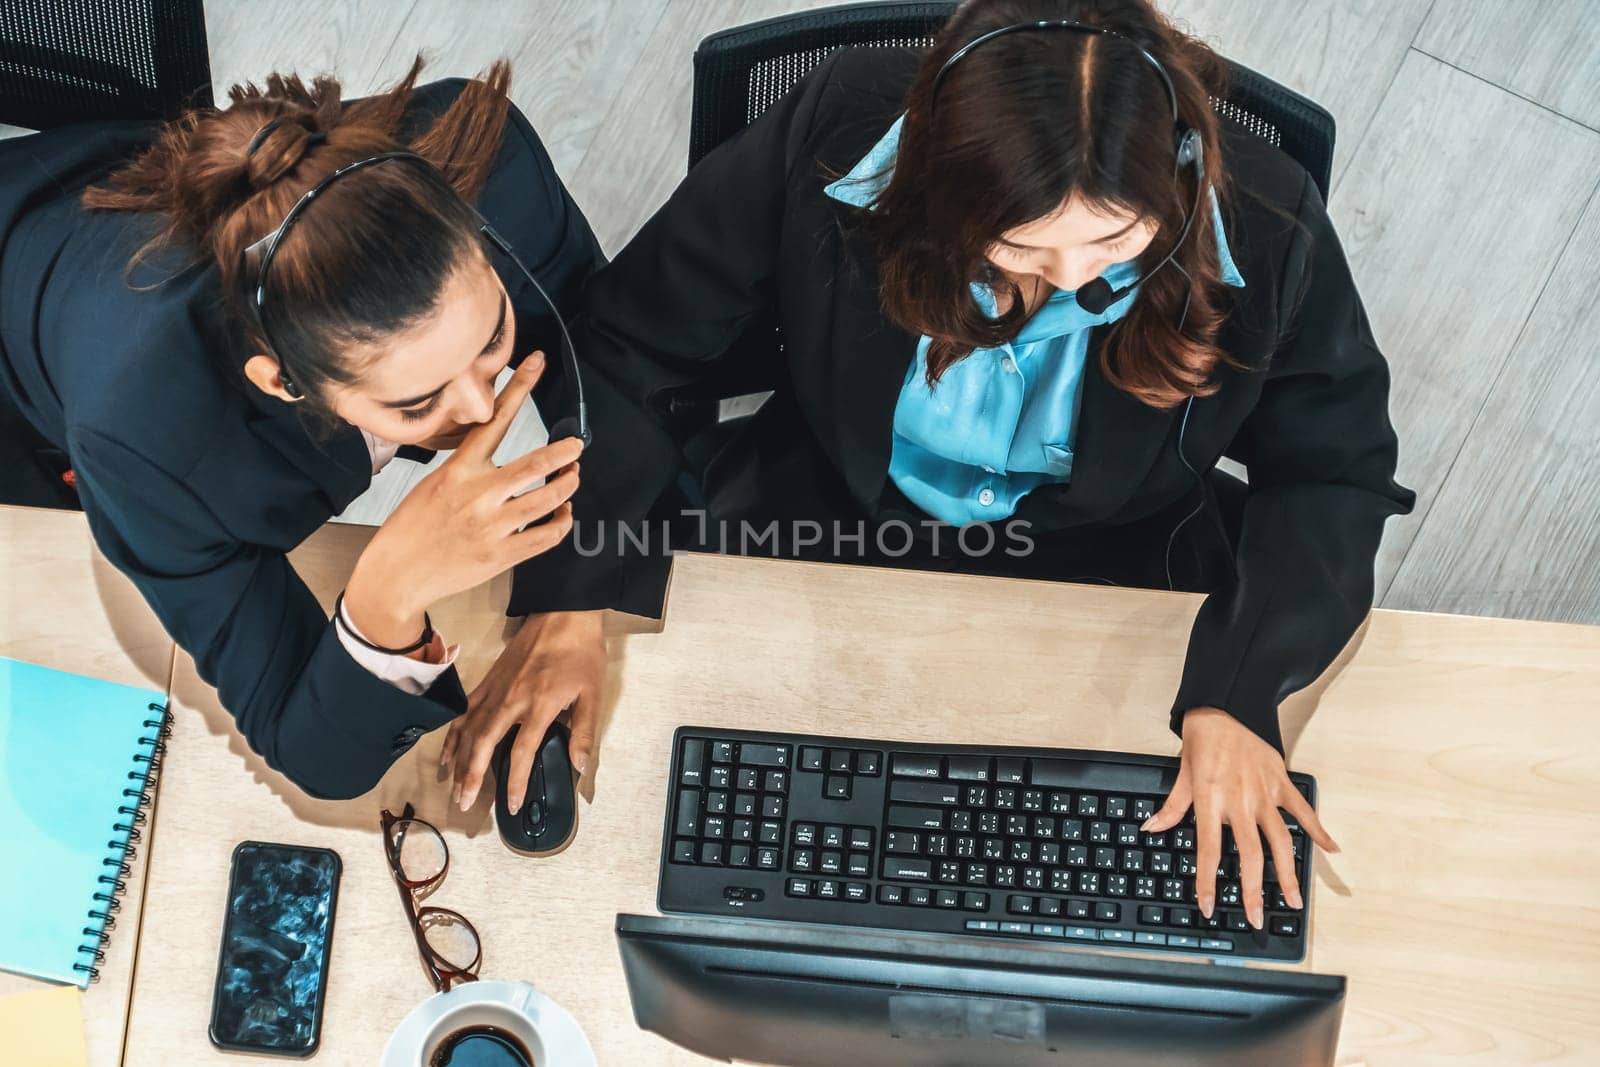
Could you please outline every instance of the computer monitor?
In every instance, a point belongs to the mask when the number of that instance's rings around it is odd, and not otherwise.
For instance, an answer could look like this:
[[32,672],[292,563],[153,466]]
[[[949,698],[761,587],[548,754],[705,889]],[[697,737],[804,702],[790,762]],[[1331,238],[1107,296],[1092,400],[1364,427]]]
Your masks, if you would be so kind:
[[936,935],[909,935],[731,919],[623,916],[617,916],[617,936],[637,1024],[687,1049],[719,1060],[781,1065],[1006,1065],[1010,1067],[1332,1067],[1342,1013],[1345,978],[1300,972],[1163,961]]

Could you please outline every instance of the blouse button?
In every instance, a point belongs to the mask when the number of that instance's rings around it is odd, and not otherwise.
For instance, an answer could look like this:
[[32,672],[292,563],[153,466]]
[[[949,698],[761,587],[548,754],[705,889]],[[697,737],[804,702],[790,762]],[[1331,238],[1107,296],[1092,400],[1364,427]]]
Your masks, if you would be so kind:
[[992,505],[995,499],[995,492],[991,489],[986,487],[980,491],[977,498],[980,505],[986,507]]

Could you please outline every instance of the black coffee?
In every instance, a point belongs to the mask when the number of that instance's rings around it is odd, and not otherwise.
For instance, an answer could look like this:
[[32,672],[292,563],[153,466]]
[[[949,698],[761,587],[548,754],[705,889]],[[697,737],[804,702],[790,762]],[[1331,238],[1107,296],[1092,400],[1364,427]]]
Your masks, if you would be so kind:
[[430,1061],[430,1067],[535,1067],[532,1055],[516,1036],[498,1027],[480,1024],[466,1027],[449,1035],[441,1044]]

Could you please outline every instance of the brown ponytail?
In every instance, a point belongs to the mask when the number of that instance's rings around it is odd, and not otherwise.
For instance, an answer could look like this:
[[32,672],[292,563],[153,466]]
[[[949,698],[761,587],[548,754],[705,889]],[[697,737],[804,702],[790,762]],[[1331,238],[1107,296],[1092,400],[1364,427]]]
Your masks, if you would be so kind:
[[[419,56],[398,84],[374,96],[344,106],[336,79],[318,76],[308,85],[297,75],[271,74],[262,88],[250,82],[229,89],[230,107],[194,109],[168,125],[145,152],[82,196],[86,209],[150,212],[164,220],[130,266],[159,247],[182,246],[216,263],[225,297],[253,351],[271,351],[312,400],[323,383],[353,379],[356,369],[339,355],[349,345],[384,337],[430,312],[446,279],[476,242],[476,222],[450,190],[471,203],[492,171],[507,121],[509,66],[503,60],[463,87],[449,107],[407,144],[403,126],[423,62]],[[245,295],[255,279],[243,273],[243,249],[276,228],[304,191],[339,167],[369,155],[408,148],[433,163],[438,175],[418,166],[382,165],[331,186],[295,226],[274,259],[270,282],[273,305],[287,309],[273,320],[273,347],[262,337],[245,309]]]

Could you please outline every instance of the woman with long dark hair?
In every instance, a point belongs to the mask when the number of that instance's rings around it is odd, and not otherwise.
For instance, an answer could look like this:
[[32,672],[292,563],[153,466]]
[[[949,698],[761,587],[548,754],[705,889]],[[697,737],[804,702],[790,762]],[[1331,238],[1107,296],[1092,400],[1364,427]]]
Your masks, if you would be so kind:
[[[1364,618],[1373,598],[1373,563],[1385,518],[1408,511],[1414,496],[1394,482],[1397,442],[1387,414],[1388,374],[1315,183],[1287,156],[1212,110],[1225,70],[1206,45],[1178,31],[1146,0],[968,0],[927,50],[842,49],[748,128],[709,155],[586,292],[585,357],[656,410],[684,386],[767,377],[777,392],[708,469],[704,491],[714,520],[738,520],[764,538],[776,527],[784,553],[1206,592],[1170,716],[1183,744],[1177,787],[1146,829],[1172,828],[1192,806],[1198,825],[1199,904],[1211,913],[1224,825],[1238,840],[1244,912],[1261,926],[1264,838],[1291,906],[1299,906],[1284,808],[1326,849],[1334,845],[1286,774],[1277,704],[1325,670]],[[591,471],[584,488],[604,498],[613,479],[636,500],[652,485],[664,501],[678,474],[677,456],[636,449],[625,466]],[[470,737],[502,728],[488,707],[457,724]],[[959,539],[958,528],[1007,523],[1015,536]],[[1213,470],[1224,455],[1248,467],[1248,487]]]
[[[230,107],[192,111],[173,123],[103,122],[32,134],[0,148],[0,399],[63,456],[98,546],[138,587],[265,760],[313,795],[347,797],[366,791],[421,736],[469,706],[454,668],[455,650],[427,619],[430,604],[515,566],[510,614],[529,616],[470,701],[539,708],[540,722],[512,751],[508,802],[515,811],[546,724],[572,704],[572,761],[581,771],[590,751],[603,656],[598,615],[562,594],[580,441],[569,436],[497,466],[492,453],[548,364],[540,405],[552,424],[573,402],[561,365],[561,321],[604,256],[532,128],[507,99],[509,68],[498,63],[479,79],[416,84],[421,61],[391,90],[346,104],[335,80],[278,76],[232,89]],[[351,502],[404,446],[454,453],[416,485],[364,548],[332,620],[297,577],[286,553]],[[599,376],[584,382],[590,410],[603,417],[613,395]],[[507,364],[521,364],[497,398],[494,383]]]

